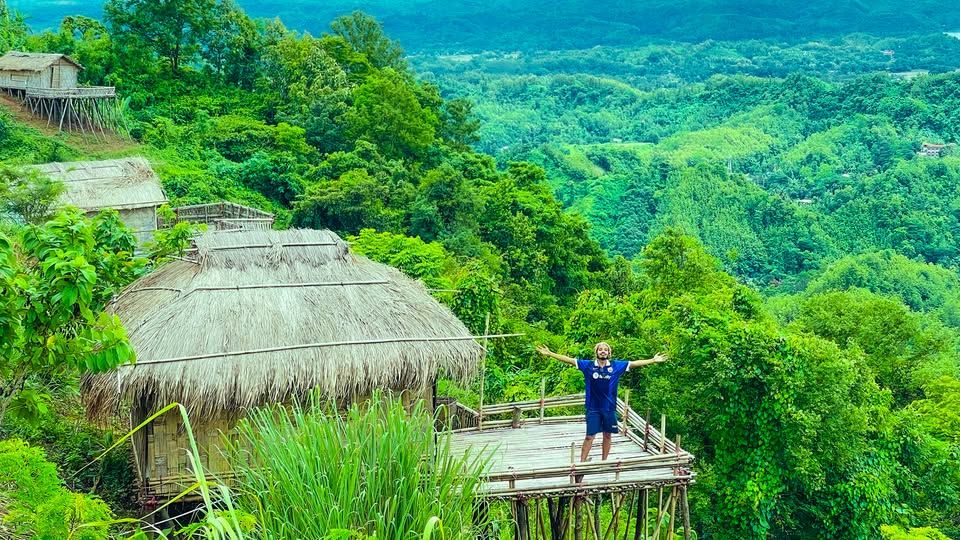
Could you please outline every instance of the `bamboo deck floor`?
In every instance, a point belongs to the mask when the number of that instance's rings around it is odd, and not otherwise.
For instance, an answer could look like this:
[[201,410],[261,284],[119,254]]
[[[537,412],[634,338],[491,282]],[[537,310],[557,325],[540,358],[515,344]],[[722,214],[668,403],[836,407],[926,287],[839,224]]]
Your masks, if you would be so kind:
[[[621,433],[613,435],[613,443],[607,460],[601,463],[602,435],[596,437],[587,463],[579,463],[579,455],[585,432],[584,419],[571,418],[561,423],[524,423],[519,428],[501,427],[456,431],[451,434],[451,451],[456,456],[481,454],[487,465],[487,480],[481,489],[488,498],[507,498],[519,496],[551,496],[580,492],[601,493],[692,482],[694,474],[687,467],[693,459],[692,455],[671,445],[666,454],[661,454],[657,445],[651,440],[648,446],[649,451],[644,451],[642,433],[632,432],[628,435],[625,426],[621,422]],[[588,465],[579,483],[573,483],[571,476],[571,444],[574,444],[574,471]]]

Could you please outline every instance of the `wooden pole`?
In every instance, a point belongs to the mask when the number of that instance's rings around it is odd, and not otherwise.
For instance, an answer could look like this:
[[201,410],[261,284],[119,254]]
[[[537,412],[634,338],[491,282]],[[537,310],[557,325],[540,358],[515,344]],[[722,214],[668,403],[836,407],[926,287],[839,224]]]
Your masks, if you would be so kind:
[[651,413],[650,409],[647,409],[644,419],[643,449],[646,453],[648,450],[648,445],[650,429],[650,423],[649,421]]
[[547,540],[546,527],[541,509],[541,499],[534,499],[536,507],[536,513],[537,523],[541,540]]
[[625,525],[623,540],[629,540],[628,536],[630,531],[631,519],[633,517],[633,513],[632,508],[637,505],[635,503],[638,496],[638,491],[634,490],[629,493],[631,493],[629,501],[626,506],[626,527]]
[[[666,448],[666,415],[662,413],[661,418],[661,424],[660,435],[661,439],[660,444],[660,453],[664,455]],[[660,487],[658,497],[658,513],[660,513],[663,506],[663,487]],[[659,515],[658,518],[659,521]]]
[[687,486],[683,485],[681,488],[681,509],[683,521],[684,540],[691,540],[691,530],[689,508],[687,493]]
[[613,539],[616,540],[618,536],[619,524],[619,514],[623,501],[624,494],[620,493],[611,493],[612,518],[603,536],[603,540],[609,540],[611,532],[613,533]]
[[539,423],[542,424],[544,419],[544,413],[545,409],[544,405],[545,395],[545,377],[541,377],[540,394],[540,400],[539,419]]
[[574,540],[583,540],[583,500],[582,496],[575,496],[574,503],[574,517],[575,521],[574,530]]
[[672,491],[671,496],[671,502],[669,512],[669,528],[667,538],[667,540],[673,540],[674,536],[675,526],[675,510],[676,508],[678,488],[675,486]]
[[491,338],[515,337],[522,334],[503,334],[499,335],[469,336],[429,337],[407,337],[361,340],[304,344],[259,349],[222,352],[175,358],[151,360],[137,360],[137,365],[164,363],[169,363],[247,355],[272,352],[341,346],[347,346],[369,344],[396,343],[427,342],[463,341],[476,339],[481,336],[485,340]]
[[666,501],[666,505],[659,505],[657,513],[657,520],[656,525],[653,532],[653,539],[660,539],[660,532],[662,527],[663,521],[663,517],[668,506],[669,507],[673,498],[673,492],[671,492]]
[[[638,534],[641,530],[641,519],[642,521],[642,540],[647,540],[648,526],[649,495],[649,489],[644,488],[642,493],[642,513],[640,513],[636,531]],[[641,537],[637,534],[634,539],[636,540]],[[639,511],[641,501],[638,501],[638,509]]]
[[593,498],[593,524],[594,536],[595,540],[600,540],[601,531],[600,530],[600,515],[599,515],[602,498],[602,494],[597,493]]
[[[481,359],[480,372],[480,390],[478,414],[478,431],[483,431],[483,415],[485,376],[485,363],[487,355],[487,348],[488,342],[485,336],[483,344],[483,355]],[[485,326],[484,335],[489,335],[490,315],[488,311],[485,317]]]

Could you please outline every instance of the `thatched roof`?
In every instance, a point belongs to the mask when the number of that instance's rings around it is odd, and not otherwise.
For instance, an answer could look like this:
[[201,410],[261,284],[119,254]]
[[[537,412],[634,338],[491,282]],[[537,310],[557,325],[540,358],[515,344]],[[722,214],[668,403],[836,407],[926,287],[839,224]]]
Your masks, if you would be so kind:
[[424,389],[440,375],[463,381],[474,376],[483,350],[453,313],[432,298],[422,284],[389,267],[350,253],[346,244],[332,232],[312,230],[252,231],[208,232],[196,239],[195,262],[177,259],[131,285],[116,297],[108,309],[119,315],[138,356],[137,365],[124,366],[110,373],[86,378],[83,385],[89,412],[94,416],[115,411],[119,401],[140,400],[150,409],[178,401],[201,418],[241,412],[252,406],[303,397],[316,386],[329,397],[344,398],[367,394],[375,389]]
[[61,203],[72,205],[86,211],[94,211],[106,208],[112,208],[120,210],[158,206],[167,202],[161,187],[161,181],[146,159],[136,157],[109,160],[57,163],[50,163],[31,167],[54,179],[64,182],[66,189],[61,199]]
[[84,67],[65,54],[55,53],[31,53],[16,51],[9,51],[0,58],[0,71],[41,71],[56,63],[61,60],[65,60],[80,69]]

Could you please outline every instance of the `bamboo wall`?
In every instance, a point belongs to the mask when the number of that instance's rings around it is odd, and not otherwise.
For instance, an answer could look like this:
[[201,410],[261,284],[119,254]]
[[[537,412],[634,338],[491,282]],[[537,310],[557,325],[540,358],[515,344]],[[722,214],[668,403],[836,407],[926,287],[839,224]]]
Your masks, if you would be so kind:
[[[190,442],[179,411],[174,409],[156,419],[145,428],[144,435],[133,439],[135,459],[139,469],[138,474],[141,484],[141,494],[144,499],[154,498],[159,501],[171,498],[181,493],[196,481],[192,470],[189,456]],[[203,469],[207,476],[229,486],[233,485],[231,469],[228,458],[223,453],[224,442],[228,437],[236,441],[234,430],[237,421],[224,418],[206,419],[191,418],[191,425],[198,448]],[[424,391],[405,390],[400,393],[401,402],[410,411],[420,398],[429,409],[432,399],[432,388],[428,386]],[[135,413],[132,422],[136,425],[147,417],[141,413]],[[356,400],[360,402],[367,401],[368,396]],[[196,499],[187,496],[186,500]]]

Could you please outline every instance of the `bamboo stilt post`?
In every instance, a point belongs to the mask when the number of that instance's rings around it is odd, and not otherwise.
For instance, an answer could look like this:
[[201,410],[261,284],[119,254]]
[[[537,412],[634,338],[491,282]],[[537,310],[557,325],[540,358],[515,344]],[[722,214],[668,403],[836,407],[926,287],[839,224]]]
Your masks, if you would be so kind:
[[617,536],[619,521],[619,512],[622,505],[622,494],[615,493],[611,493],[610,499],[611,497],[612,515],[611,520],[601,540],[609,540],[611,532],[613,533],[613,538],[616,539],[618,535]]
[[667,540],[673,540],[674,536],[675,528],[675,512],[677,500],[678,488],[674,487],[671,494],[671,502],[669,512],[669,528],[667,538]]
[[544,414],[545,408],[544,404],[545,396],[545,377],[541,377],[540,394],[540,400],[539,419],[539,423],[542,424],[544,419]]
[[[478,411],[478,432],[483,430],[483,414],[484,397],[485,375],[485,363],[486,363],[488,339],[485,337],[483,343],[483,357],[481,358],[480,375],[480,399]],[[490,315],[488,311],[485,318],[484,336],[489,335]]]
[[[648,531],[648,521],[649,499],[649,489],[644,489],[642,495],[642,513],[638,517],[642,518],[642,540],[646,540]],[[641,532],[641,523],[638,521],[637,528],[637,533]],[[639,535],[635,535],[635,540],[640,539]],[[638,510],[639,506],[640,502],[638,502]]]
[[636,500],[638,496],[638,492],[634,489],[631,493],[631,497],[626,507],[626,514],[627,518],[625,527],[624,532],[623,540],[629,540],[628,536],[630,531],[631,517],[632,519],[633,514],[632,510],[635,505],[636,507]]
[[575,496],[574,503],[574,511],[573,509],[575,523],[574,526],[574,540],[583,540],[583,500],[581,496]]
[[600,540],[599,535],[599,495],[593,498],[592,509],[590,504],[587,506],[587,510],[592,540]]
[[541,509],[541,499],[535,499],[537,524],[539,529],[541,539],[546,540],[547,538],[546,528]]
[[663,517],[666,510],[670,505],[673,498],[673,492],[671,492],[666,501],[666,505],[661,504],[658,508],[657,515],[657,520],[656,525],[653,532],[653,539],[660,539],[660,532],[662,527],[663,521]]
[[691,540],[691,530],[689,508],[687,493],[687,486],[685,485],[681,487],[680,497],[681,495],[681,509],[683,521],[684,540]]

